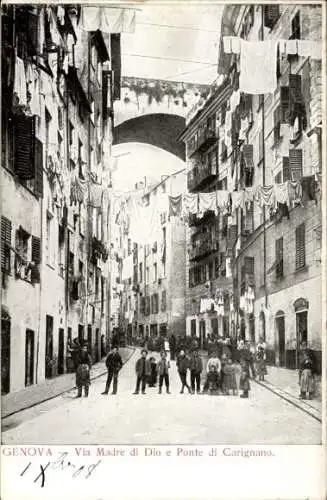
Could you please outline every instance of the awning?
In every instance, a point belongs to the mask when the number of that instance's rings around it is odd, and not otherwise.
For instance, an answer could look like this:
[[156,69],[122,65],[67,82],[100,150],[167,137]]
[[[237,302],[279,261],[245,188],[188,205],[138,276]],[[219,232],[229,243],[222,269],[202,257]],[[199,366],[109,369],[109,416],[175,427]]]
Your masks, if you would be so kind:
[[136,13],[134,9],[126,8],[104,7],[83,6],[82,9],[81,24],[85,31],[94,32],[98,30],[107,33],[135,33],[135,21]]

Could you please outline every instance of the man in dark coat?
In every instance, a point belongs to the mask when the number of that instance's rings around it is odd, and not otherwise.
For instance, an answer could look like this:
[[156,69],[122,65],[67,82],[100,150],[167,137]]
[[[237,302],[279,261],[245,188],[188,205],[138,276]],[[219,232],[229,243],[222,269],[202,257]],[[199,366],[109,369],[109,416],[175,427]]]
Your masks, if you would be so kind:
[[145,392],[147,378],[151,373],[151,371],[150,362],[146,359],[147,355],[147,351],[146,349],[142,349],[141,353],[141,357],[137,360],[135,368],[137,377],[136,386],[135,392],[132,394],[139,394],[140,386],[141,386],[142,395],[146,393]]
[[181,350],[179,355],[177,359],[177,366],[180,379],[182,383],[182,387],[180,393],[183,394],[184,392],[184,387],[187,387],[189,393],[191,393],[191,389],[187,382],[187,371],[189,367],[189,361],[185,354],[185,350]]
[[194,350],[191,357],[190,362],[191,382],[191,386],[192,394],[196,393],[195,392],[195,384],[196,386],[196,390],[198,394],[200,394],[201,374],[201,373],[203,369],[203,365],[202,360],[197,350]]
[[113,381],[113,390],[112,394],[117,394],[118,382],[118,375],[123,365],[121,357],[118,351],[118,347],[114,346],[112,350],[107,356],[106,361],[106,365],[108,372],[106,384],[104,392],[101,394],[108,394],[110,387],[112,379]]
[[170,338],[169,344],[170,342],[170,348],[171,360],[175,360],[176,350],[176,339],[173,333]]

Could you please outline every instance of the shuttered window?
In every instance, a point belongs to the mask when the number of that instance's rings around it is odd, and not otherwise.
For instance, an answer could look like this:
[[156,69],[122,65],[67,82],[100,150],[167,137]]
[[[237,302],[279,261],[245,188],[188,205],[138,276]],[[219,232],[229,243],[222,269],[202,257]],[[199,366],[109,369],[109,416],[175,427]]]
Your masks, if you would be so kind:
[[244,260],[244,272],[245,274],[254,275],[254,257],[245,257]]
[[167,305],[167,297],[165,289],[162,293],[161,302],[161,311],[164,312],[166,311]]
[[10,257],[11,237],[12,229],[12,225],[10,220],[3,216],[1,216],[1,269],[6,272],[10,272],[11,268]]
[[246,211],[245,219],[244,224],[244,228],[245,232],[249,232],[251,233],[253,232],[254,222],[254,206],[252,201],[249,205],[247,210]]
[[237,236],[237,225],[231,225],[233,226],[229,226],[227,232],[227,248],[232,248],[236,240]]
[[290,118],[290,94],[289,87],[287,86],[281,86],[280,91],[280,122],[283,123],[287,123],[288,125]]
[[110,42],[111,46],[111,65],[113,72],[113,100],[120,100],[121,96],[121,38],[120,34],[111,34],[111,38]]
[[33,236],[32,237],[32,256],[31,258],[34,263],[35,261],[35,264],[40,264],[41,260],[41,251],[40,238]]
[[[108,97],[112,97],[111,96],[110,79],[110,71],[103,71],[102,74],[102,108],[103,120],[107,120],[108,110]],[[109,96],[108,95],[109,92]]]
[[302,149],[291,149],[293,150],[289,150],[289,163],[291,178],[293,181],[300,180],[302,179],[303,173],[303,160]]
[[280,238],[275,241],[276,262],[276,278],[282,278],[284,273],[283,272],[283,237]]
[[290,166],[289,157],[283,157],[282,162],[283,160],[283,182],[285,182],[289,181],[291,177],[290,172]]
[[281,136],[281,106],[278,106],[274,111],[274,143],[277,144],[280,142]]
[[304,268],[306,264],[305,243],[305,224],[303,223],[297,227],[296,230],[296,259],[295,266],[296,270],[298,270]]
[[14,120],[14,165],[15,171],[19,178],[23,180],[32,180],[35,176],[35,164],[34,160],[35,154],[35,117],[28,117],[22,114],[23,115],[15,115]]
[[264,6],[264,26],[269,28],[271,29],[276,23],[280,16],[279,5],[277,5],[271,4],[273,5],[268,5]]
[[35,172],[34,191],[35,195],[41,198],[43,198],[43,145],[40,141],[36,139],[35,142]]
[[253,145],[251,144],[245,144],[243,147],[243,158],[245,166],[245,168],[249,169],[254,168],[253,155]]

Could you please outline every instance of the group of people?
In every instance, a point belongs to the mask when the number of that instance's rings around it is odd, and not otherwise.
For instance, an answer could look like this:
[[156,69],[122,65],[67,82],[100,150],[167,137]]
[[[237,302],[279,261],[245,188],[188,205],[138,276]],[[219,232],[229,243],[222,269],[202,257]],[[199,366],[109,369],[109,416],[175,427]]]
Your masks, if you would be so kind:
[[[264,340],[260,339],[255,349],[248,341],[240,340],[237,344],[233,344],[229,339],[225,339],[221,349],[211,349],[205,366],[197,348],[192,348],[187,355],[185,349],[180,350],[176,358],[176,366],[181,384],[180,394],[183,394],[185,389],[191,394],[230,395],[237,395],[239,390],[242,391],[240,398],[248,398],[251,388],[250,379],[258,377],[258,381],[263,381],[267,373],[266,362],[266,346]],[[158,387],[158,393],[162,394],[163,385],[167,394],[170,394],[170,375],[171,361],[170,344],[165,339],[158,362],[153,355],[148,358],[148,349],[142,348],[140,356],[135,363],[136,383],[134,394],[145,393],[147,387]],[[299,356],[299,374],[300,398],[305,399],[308,393],[309,400],[314,397],[315,385],[315,362],[312,354],[305,344],[301,344],[301,348]],[[86,398],[89,394],[90,378],[92,360],[86,343],[75,352],[76,360],[76,375],[77,397],[81,397],[83,386]],[[102,394],[108,394],[112,382],[113,386],[112,394],[117,394],[118,386],[118,376],[123,364],[118,348],[115,345],[106,357],[107,377],[105,388]],[[201,389],[201,380],[204,382]]]

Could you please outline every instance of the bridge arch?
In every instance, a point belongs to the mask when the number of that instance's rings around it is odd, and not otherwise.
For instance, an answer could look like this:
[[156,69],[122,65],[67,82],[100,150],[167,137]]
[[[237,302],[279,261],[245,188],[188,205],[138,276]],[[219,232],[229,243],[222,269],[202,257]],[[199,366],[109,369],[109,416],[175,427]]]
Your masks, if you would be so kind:
[[161,113],[155,114],[148,114],[127,120],[114,128],[113,146],[114,145],[130,142],[136,142],[150,144],[160,148],[176,156],[185,162],[185,144],[177,139],[185,128],[185,118],[177,115]]

